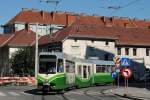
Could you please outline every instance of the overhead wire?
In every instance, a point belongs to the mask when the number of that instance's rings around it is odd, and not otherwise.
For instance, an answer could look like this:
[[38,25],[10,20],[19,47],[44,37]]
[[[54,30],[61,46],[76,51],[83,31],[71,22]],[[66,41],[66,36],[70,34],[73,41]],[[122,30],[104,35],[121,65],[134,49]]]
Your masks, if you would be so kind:
[[135,0],[133,1],[132,1],[128,3],[123,6],[119,6],[121,7],[118,9],[117,9],[109,14],[109,16],[117,12],[122,9],[127,8],[127,7],[136,3],[142,0]]

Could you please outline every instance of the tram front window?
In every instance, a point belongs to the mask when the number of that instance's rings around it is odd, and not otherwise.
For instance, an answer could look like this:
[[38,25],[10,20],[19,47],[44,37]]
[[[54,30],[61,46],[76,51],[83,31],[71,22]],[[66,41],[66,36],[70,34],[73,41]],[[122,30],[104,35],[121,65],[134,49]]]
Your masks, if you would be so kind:
[[56,72],[56,56],[48,55],[46,55],[42,56],[44,55],[40,56],[39,70],[39,73],[42,74],[55,74]]
[[56,73],[56,63],[54,62],[41,62],[39,68],[39,73],[40,73],[43,74],[41,73],[48,74],[52,74]]

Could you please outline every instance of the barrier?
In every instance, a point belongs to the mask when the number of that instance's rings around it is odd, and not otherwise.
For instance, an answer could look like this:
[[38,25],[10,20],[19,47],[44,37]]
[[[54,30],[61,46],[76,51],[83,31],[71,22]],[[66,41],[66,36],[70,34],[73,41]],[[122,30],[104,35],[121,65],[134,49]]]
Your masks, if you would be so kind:
[[36,85],[36,81],[35,77],[0,77],[0,85],[5,85],[9,84],[18,85]]

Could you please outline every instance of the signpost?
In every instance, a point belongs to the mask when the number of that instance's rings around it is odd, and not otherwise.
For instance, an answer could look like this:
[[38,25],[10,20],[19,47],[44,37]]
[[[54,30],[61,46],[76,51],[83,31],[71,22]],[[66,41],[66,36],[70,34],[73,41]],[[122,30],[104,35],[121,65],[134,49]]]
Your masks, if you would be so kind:
[[115,86],[115,78],[117,77],[117,73],[115,72],[114,71],[111,75],[113,79],[114,77],[113,86]]
[[120,63],[121,59],[119,57],[115,57],[114,59],[115,65],[115,70],[118,74],[118,80],[117,78],[118,84],[118,89],[119,87],[119,83],[120,75],[119,77],[120,73],[119,75],[120,71]]
[[132,72],[130,68],[123,68],[122,72],[121,73],[122,75],[125,79],[125,92],[127,89],[127,94],[128,92],[128,77],[129,79],[132,75]]

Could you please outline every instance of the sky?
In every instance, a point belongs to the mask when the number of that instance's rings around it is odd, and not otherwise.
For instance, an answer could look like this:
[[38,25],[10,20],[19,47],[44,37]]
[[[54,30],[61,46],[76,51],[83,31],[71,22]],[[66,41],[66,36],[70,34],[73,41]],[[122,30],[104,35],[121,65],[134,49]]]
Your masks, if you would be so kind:
[[[116,16],[133,18],[142,19],[150,19],[150,10],[149,3],[150,5],[150,0],[58,0],[60,1],[57,6],[55,6],[55,3],[47,3],[43,1],[45,0],[1,0],[0,5],[0,25],[4,25],[6,23],[24,8],[31,8],[48,11],[54,11],[56,7],[56,11],[62,11],[80,13],[84,13],[88,15],[92,15],[109,16]],[[0,33],[2,30],[3,29],[0,29]],[[50,1],[54,1],[56,0],[52,0]],[[41,1],[43,2],[40,2]]]

